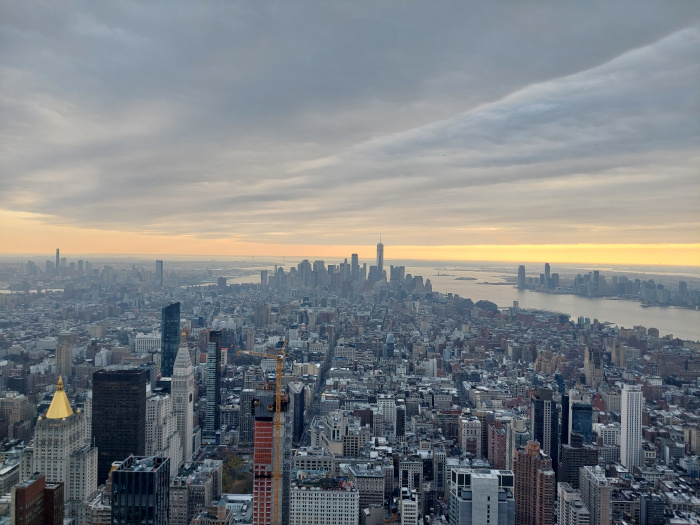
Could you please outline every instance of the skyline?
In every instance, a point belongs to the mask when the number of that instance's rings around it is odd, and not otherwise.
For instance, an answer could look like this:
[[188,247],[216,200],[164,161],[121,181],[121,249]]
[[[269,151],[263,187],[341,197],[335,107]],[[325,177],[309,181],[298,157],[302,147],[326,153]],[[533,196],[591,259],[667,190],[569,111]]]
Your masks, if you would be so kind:
[[695,2],[621,2],[611,5],[601,2],[573,5],[448,3],[443,6],[388,4],[378,6],[269,3],[264,6],[156,3],[145,6],[118,3],[74,4],[68,9],[47,5],[40,12],[25,4],[6,4],[0,24],[2,81],[0,149],[0,255],[51,253],[59,245],[66,253],[167,255],[348,257],[351,252],[372,259],[380,231],[390,259],[700,266],[700,118],[700,62],[700,5]]

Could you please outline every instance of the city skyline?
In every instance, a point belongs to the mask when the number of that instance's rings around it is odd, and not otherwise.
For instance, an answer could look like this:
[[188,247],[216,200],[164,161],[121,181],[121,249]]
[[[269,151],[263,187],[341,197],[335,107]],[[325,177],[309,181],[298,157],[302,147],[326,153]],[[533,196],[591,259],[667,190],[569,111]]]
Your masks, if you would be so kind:
[[470,3],[363,6],[302,3],[259,6],[174,3],[127,7],[121,3],[34,8],[24,4],[5,5],[0,30],[6,52],[0,58],[3,122],[0,127],[3,203],[0,207],[0,249],[3,254],[49,253],[59,246],[68,253],[181,254],[337,257],[353,252],[369,259],[381,231],[389,259],[478,260],[521,262],[700,265],[700,186],[698,178],[700,47],[700,6],[695,2],[625,2],[546,6],[529,2],[506,6]]

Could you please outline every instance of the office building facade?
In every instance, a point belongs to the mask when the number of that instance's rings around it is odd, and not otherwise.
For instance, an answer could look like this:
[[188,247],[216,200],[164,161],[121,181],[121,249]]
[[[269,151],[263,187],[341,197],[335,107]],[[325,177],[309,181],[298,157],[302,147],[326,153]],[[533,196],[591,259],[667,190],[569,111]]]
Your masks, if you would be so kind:
[[93,373],[92,424],[92,435],[98,450],[98,485],[105,482],[114,461],[122,461],[131,455],[140,456],[145,455],[146,431],[146,408],[147,372],[142,369],[104,369]]
[[171,377],[173,372],[173,367],[180,344],[180,303],[176,302],[162,309],[161,336],[161,375],[164,377]]
[[168,457],[149,457],[138,456],[126,458],[112,473],[112,502],[111,525],[168,525],[168,520],[170,461]]

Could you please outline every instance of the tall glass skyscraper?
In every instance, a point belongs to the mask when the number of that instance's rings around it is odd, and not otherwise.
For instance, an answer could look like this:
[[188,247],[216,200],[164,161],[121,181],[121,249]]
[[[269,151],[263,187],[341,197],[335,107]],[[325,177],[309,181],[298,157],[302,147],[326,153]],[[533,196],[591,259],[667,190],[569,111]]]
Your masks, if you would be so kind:
[[161,338],[161,351],[162,355],[161,366],[161,373],[163,377],[172,377],[173,369],[180,343],[180,303],[178,302],[162,308],[162,315]]
[[93,374],[92,433],[95,445],[98,449],[98,484],[105,483],[113,461],[123,461],[131,455],[140,456],[145,455],[146,437],[146,407],[147,373],[144,369],[134,369],[116,370],[101,369]]
[[377,243],[377,263],[378,279],[381,280],[383,275],[384,252],[384,246],[382,242]]

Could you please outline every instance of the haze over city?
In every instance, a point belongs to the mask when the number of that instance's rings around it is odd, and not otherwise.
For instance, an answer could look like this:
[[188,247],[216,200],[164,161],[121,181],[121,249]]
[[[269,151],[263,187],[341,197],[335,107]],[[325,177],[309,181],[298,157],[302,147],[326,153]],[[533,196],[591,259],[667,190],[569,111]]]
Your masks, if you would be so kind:
[[2,83],[0,249],[5,254],[50,253],[59,244],[66,253],[253,255],[342,257],[351,251],[369,257],[380,235],[392,247],[391,258],[700,265],[700,186],[698,182],[700,11],[697,2],[624,2],[568,5],[528,3],[276,3],[77,3],[66,5],[7,3],[2,7],[0,73]]

